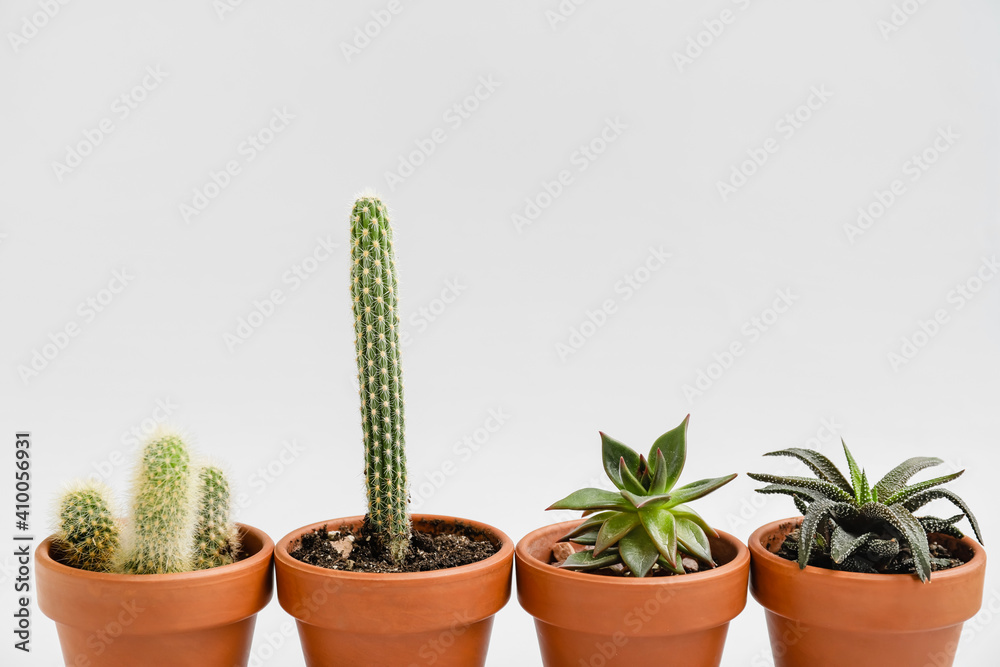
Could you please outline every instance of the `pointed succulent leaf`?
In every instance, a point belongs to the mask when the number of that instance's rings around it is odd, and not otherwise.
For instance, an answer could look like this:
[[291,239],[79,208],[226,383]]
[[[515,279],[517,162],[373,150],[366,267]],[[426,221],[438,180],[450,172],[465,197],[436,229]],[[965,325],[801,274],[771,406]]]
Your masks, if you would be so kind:
[[763,494],[780,494],[803,498],[808,501],[812,501],[816,497],[823,497],[822,494],[812,491],[808,491],[798,486],[791,486],[780,484],[770,484],[767,486],[756,490],[756,492]]
[[946,475],[905,487],[885,499],[885,505],[891,505],[899,503],[921,492],[934,487],[942,485],[959,477],[965,472],[962,470],[957,472]]
[[593,529],[598,529],[605,521],[613,516],[615,512],[609,511],[605,511],[590,516],[568,532],[557,541],[566,541],[573,537],[586,533]]
[[834,563],[834,569],[842,571],[860,573],[875,574],[879,572],[865,559],[860,557],[850,556],[845,559],[843,563]]
[[645,577],[656,562],[661,554],[645,530],[634,530],[619,541],[619,548],[622,561],[636,577]]
[[637,514],[624,512],[616,514],[604,522],[599,531],[594,550],[594,557],[599,556],[610,547],[615,545],[623,537],[639,524],[639,518]]
[[587,510],[626,510],[631,508],[627,501],[618,493],[595,488],[585,488],[574,492],[565,498],[551,505],[546,509]]
[[653,475],[649,489],[649,493],[656,494],[662,494],[667,493],[668,489],[672,486],[671,480],[669,478],[669,468],[662,451],[658,449],[656,452],[656,456]]
[[839,522],[856,523],[861,517],[860,509],[852,502],[836,502],[831,509],[831,516],[834,520]]
[[947,499],[963,511],[963,512],[968,519],[980,544],[984,544],[980,531],[978,522],[965,502],[955,493],[947,489],[936,488],[921,492],[913,496],[904,502],[903,506],[911,512],[915,511],[932,501],[938,499]]
[[931,571],[931,557],[926,533],[918,520],[902,505],[887,506],[880,503],[871,503],[862,508],[862,514],[867,517],[883,521],[892,526],[905,539],[909,546],[915,562],[915,568],[921,580],[925,582],[930,579]]
[[645,488],[629,468],[623,456],[619,461],[619,473],[622,484],[619,488],[621,490],[627,490],[633,493],[642,494],[646,492]]
[[674,573],[675,574],[685,574],[685,571],[680,559],[673,565],[669,564],[661,555],[657,560],[657,564],[661,567]]
[[714,491],[735,479],[738,475],[735,473],[727,476],[700,480],[672,490],[671,493],[671,499],[668,505],[670,507],[689,502],[702,497]]
[[649,465],[644,455],[639,454],[639,464],[637,472],[637,477],[643,482],[643,486],[646,487],[649,479]]
[[859,535],[851,533],[839,525],[835,525],[831,535],[831,557],[835,563],[842,563],[847,557],[852,555],[856,551],[863,548],[873,539],[878,539],[878,535],[873,532],[869,532]]
[[965,516],[960,514],[948,519],[942,519],[935,517],[919,517],[918,519],[927,534],[936,533],[952,536],[960,540],[965,535],[954,524]]
[[567,541],[577,544],[588,546],[592,546],[596,545],[599,532],[599,527],[594,527],[587,531],[571,538]]
[[808,510],[809,505],[808,504],[801,494],[791,494],[796,507],[799,512],[804,515]]
[[817,529],[830,515],[834,503],[826,499],[821,499],[812,503],[805,514],[800,529],[798,551],[798,563],[801,568],[805,568],[808,563],[813,547],[816,543]]
[[634,450],[604,433],[600,432],[602,443],[602,456],[605,472],[619,490],[624,486],[619,470],[619,461],[624,458],[627,468],[638,471],[639,465],[639,456]]
[[825,498],[832,501],[843,502],[855,502],[855,497],[834,484],[819,479],[791,476],[779,476],[757,473],[749,473],[748,476],[757,481],[789,487],[802,494],[815,500]]
[[853,492],[855,498],[859,503],[861,498],[862,478],[862,473],[857,463],[843,439],[842,440],[842,445],[847,459]]
[[675,516],[676,532],[679,547],[702,562],[715,566],[711,553],[711,548],[706,535],[702,528],[690,519]]
[[863,504],[871,502],[871,488],[868,482],[866,471],[862,470],[860,493],[859,503]]
[[765,454],[765,456],[790,456],[798,459],[808,466],[820,479],[834,484],[849,493],[854,493],[850,484],[832,461],[822,454],[813,450],[796,448],[783,449]]
[[679,426],[660,436],[654,443],[647,459],[654,464],[654,473],[659,471],[660,464],[656,456],[657,451],[662,452],[666,464],[664,488],[656,492],[666,492],[673,488],[680,476],[686,460],[686,437],[690,416],[688,414]]
[[621,561],[619,553],[608,553],[595,559],[591,550],[585,550],[571,555],[559,566],[565,569],[583,571],[598,569],[616,564]]
[[907,481],[915,474],[924,469],[944,463],[941,459],[934,457],[914,457],[905,461],[886,474],[875,486],[879,497],[884,499],[888,498],[905,486]]
[[671,565],[677,565],[677,536],[674,516],[667,510],[645,510],[639,512],[639,517],[645,530],[664,559]]
[[629,509],[640,509],[644,508],[649,509],[666,505],[672,498],[671,494],[645,495],[639,495],[631,493],[627,491],[622,491],[621,496],[627,500],[631,505]]
[[718,538],[719,536],[716,530],[709,525],[698,513],[686,505],[681,504],[670,508],[671,513],[679,520],[684,519],[692,522],[700,528],[706,534]]

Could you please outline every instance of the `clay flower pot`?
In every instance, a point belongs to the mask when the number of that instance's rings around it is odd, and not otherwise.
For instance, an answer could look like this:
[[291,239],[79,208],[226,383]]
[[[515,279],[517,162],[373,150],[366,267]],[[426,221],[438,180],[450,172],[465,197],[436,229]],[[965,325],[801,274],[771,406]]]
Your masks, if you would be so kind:
[[745,608],[750,554],[743,543],[720,530],[720,538],[710,538],[712,551],[720,567],[702,572],[666,577],[623,578],[563,570],[549,564],[555,541],[580,522],[568,521],[536,530],[521,539],[516,548],[517,593],[520,605],[534,617],[544,667],[599,667],[611,664],[626,667],[668,664],[689,667],[717,667],[721,660],[729,622]]
[[798,564],[775,555],[786,535],[800,524],[802,518],[773,522],[756,530],[748,540],[752,556],[751,593],[765,609],[775,667],[869,667],[891,665],[910,667],[951,667],[964,621],[976,614],[981,607],[986,561],[985,550],[971,538],[957,539],[939,535],[940,541],[969,562],[959,567],[933,573],[929,583],[923,584],[916,575],[847,573],[809,566],[801,571]]
[[51,536],[41,543],[35,553],[39,609],[56,623],[66,666],[107,667],[176,667],[180,665],[198,665],[202,667],[244,667],[248,661],[256,615],[271,599],[273,542],[263,531],[239,523],[244,558],[234,564],[187,573],[152,575],[130,575],[89,572],[68,566],[53,559]]
[[281,606],[296,619],[306,664],[310,667],[340,666],[391,667],[430,664],[440,667],[482,667],[485,662],[494,616],[510,598],[513,543],[504,533],[485,524],[446,516],[412,515],[414,528],[426,532],[454,531],[457,525],[487,534],[500,551],[485,560],[463,566],[426,572],[382,574],[338,571],[303,563],[289,554],[302,536],[320,527],[360,529],[363,518],[359,516],[316,523],[291,532],[276,544],[275,555],[278,597]]

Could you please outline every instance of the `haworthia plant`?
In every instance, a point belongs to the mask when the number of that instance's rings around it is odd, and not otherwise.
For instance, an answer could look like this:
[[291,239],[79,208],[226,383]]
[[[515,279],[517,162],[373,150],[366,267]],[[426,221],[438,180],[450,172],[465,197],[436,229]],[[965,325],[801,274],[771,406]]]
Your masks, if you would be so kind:
[[[772,452],[765,455],[794,457],[805,464],[817,477],[811,478],[751,473],[750,477],[768,485],[756,491],[763,494],[782,494],[791,496],[804,516],[795,548],[801,569],[811,564],[827,564],[833,569],[873,573],[916,572],[922,581],[930,581],[932,569],[939,566],[929,549],[928,534],[933,532],[962,537],[962,532],[953,524],[966,517],[980,542],[982,538],[977,520],[963,500],[951,491],[938,487],[959,477],[965,470],[909,485],[908,480],[921,470],[941,464],[942,459],[931,457],[914,457],[898,465],[873,486],[869,484],[866,472],[860,468],[847,446],[842,443],[850,475],[849,481],[825,455],[812,450],[793,448]],[[912,513],[935,499],[948,499],[963,512],[948,519],[933,517],[915,517]]]
[[134,484],[131,515],[125,522],[125,534],[121,536],[111,508],[111,491],[104,485],[87,483],[72,487],[60,497],[57,534],[55,540],[63,561],[68,565],[88,570],[132,574],[169,574],[226,565],[234,561],[239,551],[238,533],[231,519],[229,483],[219,468],[194,464],[186,444],[180,436],[165,431],[155,435],[145,444]]
[[367,524],[395,563],[402,563],[409,550],[411,524],[407,506],[408,496],[405,448],[404,407],[400,353],[397,273],[392,230],[384,204],[376,196],[364,195],[357,199],[351,213],[351,292],[355,323],[357,363],[365,457],[365,477],[368,505]]
[[113,513],[111,491],[105,485],[96,483],[85,483],[69,489],[61,496],[59,503],[59,525],[56,539],[61,545],[62,557],[67,564],[81,569],[98,572],[111,572],[113,561],[117,555],[120,543],[119,527]]
[[708,567],[716,567],[708,535],[718,537],[718,533],[686,504],[708,494],[733,480],[736,474],[693,482],[680,487],[676,486],[686,461],[688,416],[680,425],[659,437],[653,444],[647,458],[601,432],[603,466],[616,491],[588,488],[576,491],[546,509],[584,510],[586,519],[561,539],[590,547],[567,558],[560,567],[573,570],[596,570],[621,564],[635,577],[646,577],[656,568],[675,574],[685,574],[681,557],[690,556]]

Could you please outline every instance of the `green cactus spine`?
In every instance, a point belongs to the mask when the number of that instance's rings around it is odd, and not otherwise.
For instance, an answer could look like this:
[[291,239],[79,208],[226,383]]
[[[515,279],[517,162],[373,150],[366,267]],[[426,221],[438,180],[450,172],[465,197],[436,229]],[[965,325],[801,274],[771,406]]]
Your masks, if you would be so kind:
[[191,459],[186,444],[179,436],[171,434],[161,434],[154,437],[146,444],[135,483],[132,511],[132,519],[129,523],[128,551],[119,571],[135,574],[159,574],[191,571],[195,520],[194,488]]
[[85,570],[100,572],[111,571],[113,561],[117,554],[120,543],[119,528],[112,511],[111,492],[105,485],[97,483],[85,483],[67,490],[59,499],[59,524],[56,540],[66,564]]
[[193,565],[195,569],[205,569],[233,563],[239,550],[239,541],[236,527],[230,520],[230,486],[222,470],[214,466],[204,466],[198,470],[198,488],[197,525],[195,531]]
[[403,389],[401,380],[397,275],[392,229],[383,203],[374,195],[363,195],[357,199],[351,214],[352,258],[351,290],[355,323],[358,374],[365,452],[365,476],[368,504],[367,522],[394,562],[401,563],[409,550],[411,526],[407,505],[408,498],[405,450]]

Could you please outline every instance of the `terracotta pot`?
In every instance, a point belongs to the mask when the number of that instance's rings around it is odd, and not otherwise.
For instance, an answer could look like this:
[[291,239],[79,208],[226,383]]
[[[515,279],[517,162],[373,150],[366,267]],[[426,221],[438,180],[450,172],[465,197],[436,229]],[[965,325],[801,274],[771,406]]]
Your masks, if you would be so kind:
[[320,527],[360,529],[363,517],[359,516],[316,523],[291,532],[277,543],[275,553],[278,598],[282,607],[296,619],[306,664],[310,667],[340,666],[347,667],[406,667],[432,664],[436,667],[481,667],[485,662],[494,616],[510,598],[513,543],[504,533],[483,523],[443,516],[413,515],[414,528],[426,532],[455,532],[458,527],[467,527],[488,537],[500,550],[488,559],[463,566],[427,572],[381,574],[337,571],[307,564],[289,556],[302,536]]
[[622,578],[559,569],[549,564],[554,543],[580,521],[570,521],[535,530],[523,538],[516,547],[517,592],[520,605],[534,617],[544,667],[598,667],[609,665],[628,667],[669,664],[690,667],[716,667],[720,664],[729,622],[745,608],[749,560],[747,548],[733,536],[720,532],[720,538],[711,538],[712,552],[720,566],[712,570],[670,577]]
[[41,543],[35,553],[39,609],[56,623],[65,664],[74,667],[176,667],[180,665],[198,665],[202,667],[230,667],[247,665],[256,615],[271,600],[273,543],[264,532],[240,523],[244,558],[235,564],[187,573],[155,575],[127,575],[89,572],[68,566],[53,559],[51,537]]
[[773,522],[756,530],[748,540],[752,556],[751,593],[765,609],[775,667],[884,667],[888,665],[904,667],[951,667],[964,621],[976,614],[982,603],[986,558],[983,548],[969,537],[959,540],[945,536],[938,536],[947,546],[969,562],[957,568],[932,573],[931,581],[924,585],[917,576],[848,573],[809,566],[800,571],[798,564],[775,555],[786,535],[800,524],[802,518]]

